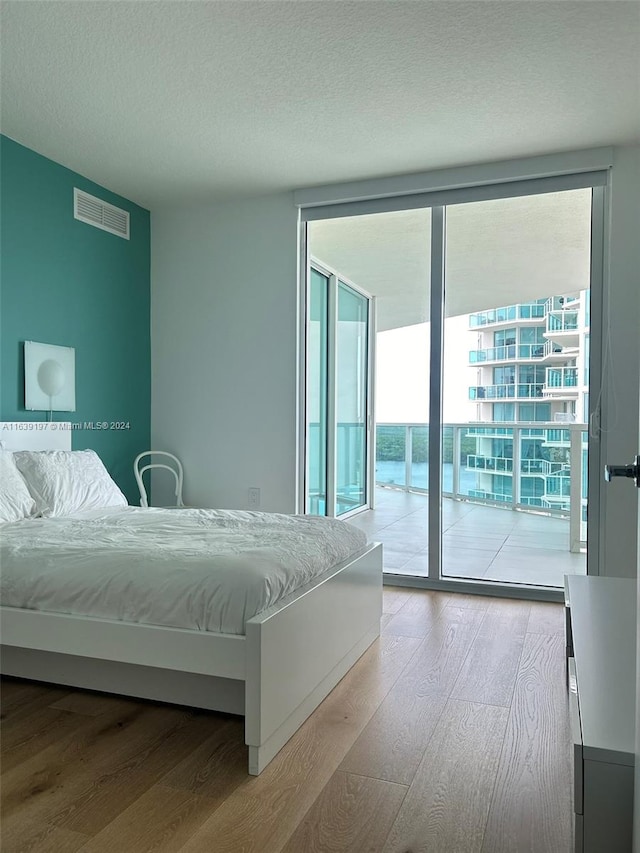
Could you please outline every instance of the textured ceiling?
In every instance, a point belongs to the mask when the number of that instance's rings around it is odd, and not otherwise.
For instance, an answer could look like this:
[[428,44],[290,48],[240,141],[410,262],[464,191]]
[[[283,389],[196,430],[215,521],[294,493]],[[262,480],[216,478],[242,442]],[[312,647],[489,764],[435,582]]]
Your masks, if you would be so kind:
[[[590,261],[591,191],[587,189],[449,206],[446,213],[445,316],[454,316],[578,291],[589,287]],[[377,298],[377,330],[382,331],[428,321],[430,281],[430,213],[427,209],[397,212],[312,222],[308,224],[310,252],[313,256]]]
[[2,131],[10,137],[148,207],[171,202],[202,201],[586,147],[633,142],[639,138],[640,5],[636,2],[589,2],[568,0],[536,2],[440,2],[395,0],[282,2],[275,0],[220,2],[126,2],[49,2],[5,0],[2,4]]

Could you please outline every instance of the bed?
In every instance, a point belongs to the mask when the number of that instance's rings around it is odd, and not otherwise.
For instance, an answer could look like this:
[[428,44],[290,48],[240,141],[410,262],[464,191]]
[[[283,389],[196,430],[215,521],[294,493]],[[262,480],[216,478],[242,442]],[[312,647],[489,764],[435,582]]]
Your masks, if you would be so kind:
[[[365,542],[358,530],[339,521],[248,512],[145,509],[123,506],[85,510],[69,517],[27,518],[0,526],[3,547],[2,672],[8,675],[245,715],[245,739],[249,749],[249,774],[258,775],[379,634],[382,598],[382,546]],[[9,451],[70,450],[72,429],[66,424],[0,424],[0,439]],[[223,528],[225,544],[215,545],[215,529]],[[141,540],[147,544],[146,558],[136,550]]]

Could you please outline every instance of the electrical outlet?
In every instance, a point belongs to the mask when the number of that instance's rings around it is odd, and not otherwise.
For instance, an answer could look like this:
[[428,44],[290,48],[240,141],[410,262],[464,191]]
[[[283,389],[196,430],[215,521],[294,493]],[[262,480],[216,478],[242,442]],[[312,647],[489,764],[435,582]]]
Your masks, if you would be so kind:
[[257,509],[260,505],[260,488],[256,487],[250,487],[248,490],[248,507],[252,509]]

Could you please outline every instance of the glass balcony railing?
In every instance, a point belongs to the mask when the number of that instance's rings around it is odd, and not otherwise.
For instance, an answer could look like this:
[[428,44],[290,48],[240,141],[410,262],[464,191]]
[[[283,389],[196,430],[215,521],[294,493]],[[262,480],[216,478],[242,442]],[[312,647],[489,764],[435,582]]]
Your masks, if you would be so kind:
[[559,462],[555,462],[545,459],[522,459],[520,465],[521,473],[529,475],[542,475],[546,477],[555,474],[566,472],[568,477],[569,467],[565,463]]
[[578,371],[576,367],[558,367],[556,368],[546,368],[546,374],[545,385],[549,388],[563,388],[567,387],[574,388],[578,386]]
[[476,364],[497,361],[527,360],[542,359],[545,353],[545,344],[510,344],[501,346],[470,351],[469,356],[469,360],[470,364]]
[[545,342],[544,347],[543,357],[546,358],[563,352],[563,347],[557,343],[549,340]]
[[[513,473],[513,461],[512,457],[482,456],[471,454],[467,456],[467,469],[507,473]],[[520,473],[530,476],[534,475],[547,476],[568,471],[568,467],[564,463],[556,462],[541,458],[520,459]]]
[[[586,541],[586,525],[584,514],[587,496],[587,468],[588,432],[585,424],[563,424],[562,430],[554,423],[481,423],[443,424],[442,449],[442,495],[450,499],[508,506],[523,511],[533,511],[569,518],[573,541]],[[376,481],[377,486],[427,493],[429,484],[429,437],[428,424],[377,424]]]
[[[572,541],[586,542],[586,524],[588,432],[585,424],[565,423],[561,428],[554,422],[527,423],[479,422],[443,424],[441,453],[442,463],[442,495],[449,499],[506,506],[523,511],[533,511],[569,518]],[[429,429],[426,423],[386,424],[376,425],[376,485],[427,494],[429,485]],[[343,481],[349,482],[359,476],[362,463],[360,456],[344,454],[344,468],[338,472]],[[349,432],[362,437],[362,424],[341,423],[338,441],[349,443]],[[313,441],[313,429],[308,438]]]
[[471,454],[467,456],[467,465],[468,469],[503,472],[513,472],[513,460],[509,458],[494,456],[481,456]]
[[542,318],[545,316],[545,307],[544,300],[496,308],[483,312],[474,313],[469,316],[469,320],[470,328],[477,328],[495,324],[518,320],[524,320]]
[[578,330],[578,311],[565,311],[549,313],[547,316],[547,324],[546,328],[548,333],[557,332],[570,332]]
[[469,497],[477,498],[484,502],[512,503],[512,498],[510,494],[504,494],[486,491],[487,490],[474,490],[469,491]]
[[465,435],[468,437],[485,436],[491,437],[512,436],[513,431],[511,427],[497,426],[474,426],[476,425],[468,427]]
[[580,301],[580,295],[573,295],[569,296],[565,295],[566,296],[553,296],[546,300],[545,307],[545,313],[549,313],[553,311],[564,310],[572,306],[576,308]]
[[523,398],[542,397],[544,385],[541,383],[510,383],[504,384],[478,386],[473,386],[469,388],[469,399],[476,400],[510,399]]
[[549,444],[565,445],[568,446],[570,439],[570,434],[568,430],[555,428],[546,430],[545,442]]
[[556,501],[570,496],[570,475],[549,476],[545,483],[545,490],[544,497],[548,500],[552,500]]

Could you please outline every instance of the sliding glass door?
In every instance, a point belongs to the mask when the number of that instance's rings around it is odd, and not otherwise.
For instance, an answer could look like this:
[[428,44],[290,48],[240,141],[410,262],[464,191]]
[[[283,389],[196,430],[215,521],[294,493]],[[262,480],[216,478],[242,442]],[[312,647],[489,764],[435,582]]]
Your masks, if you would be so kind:
[[[437,198],[378,199],[341,206],[305,211],[307,248],[331,263],[307,261],[305,509],[309,512],[349,518],[385,545],[385,572],[413,577],[448,588],[471,583],[560,588],[565,574],[586,573],[587,544],[593,572],[598,558],[597,528],[587,526],[587,504],[597,498],[599,464],[588,439],[599,394],[601,351],[602,254],[606,174],[597,173],[438,193]],[[377,330],[372,323],[372,298],[358,286],[361,280],[376,299]],[[373,353],[377,355],[375,410],[372,397]]]
[[327,385],[328,367],[328,298],[330,277],[311,267],[309,278],[307,305],[306,339],[307,359],[306,382],[306,406],[307,412],[306,435],[306,512],[315,515],[327,515],[327,443],[328,439],[327,416],[328,389]]
[[565,574],[586,574],[586,472],[589,383],[589,303],[590,299],[592,192],[590,188],[453,205],[446,207],[444,334],[446,345],[443,363],[443,420],[450,423],[458,480],[442,487],[457,511],[448,513],[450,522],[443,533],[441,576],[521,584],[561,587]]
[[336,467],[335,514],[339,516],[368,505],[368,400],[369,298],[338,279],[336,355],[335,381],[336,387],[336,423],[337,435],[335,455]]
[[334,516],[344,516],[370,506],[372,485],[370,476],[372,443],[370,435],[372,384],[372,336],[373,304],[372,297],[334,272],[315,262],[309,266],[307,305],[306,436],[307,455],[306,462],[305,511],[311,514]]

